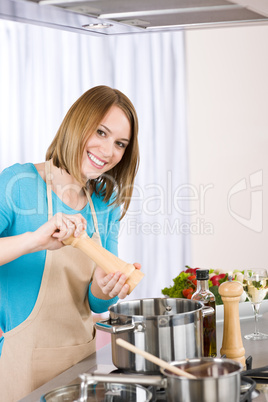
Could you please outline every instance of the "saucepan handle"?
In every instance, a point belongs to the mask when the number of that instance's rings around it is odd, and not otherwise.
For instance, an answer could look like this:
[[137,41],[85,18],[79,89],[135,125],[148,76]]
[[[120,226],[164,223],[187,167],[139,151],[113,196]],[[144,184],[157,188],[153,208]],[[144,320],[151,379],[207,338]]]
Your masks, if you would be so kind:
[[135,329],[135,325],[134,323],[122,325],[114,325],[110,324],[110,318],[108,318],[108,319],[97,322],[95,324],[96,329],[113,334],[116,334],[129,331],[133,331]]
[[136,374],[138,375],[132,374],[133,375],[125,374],[114,374],[112,373],[108,374],[94,373],[88,374],[90,373],[85,373],[80,376],[81,380],[87,383],[97,382],[101,382],[118,383],[118,382],[126,384],[134,384],[145,385],[158,386],[166,389],[167,383],[167,379],[160,375],[142,375]]

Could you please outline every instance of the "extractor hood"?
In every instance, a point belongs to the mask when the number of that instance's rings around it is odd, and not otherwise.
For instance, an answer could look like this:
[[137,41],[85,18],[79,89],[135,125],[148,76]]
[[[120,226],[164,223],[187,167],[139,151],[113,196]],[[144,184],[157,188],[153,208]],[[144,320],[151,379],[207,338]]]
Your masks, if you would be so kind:
[[147,32],[165,31],[245,25],[252,24],[268,24],[268,0],[236,0],[232,1],[220,0],[87,0],[83,1],[79,0],[0,0],[0,18],[9,19],[83,33],[103,35],[128,34]]

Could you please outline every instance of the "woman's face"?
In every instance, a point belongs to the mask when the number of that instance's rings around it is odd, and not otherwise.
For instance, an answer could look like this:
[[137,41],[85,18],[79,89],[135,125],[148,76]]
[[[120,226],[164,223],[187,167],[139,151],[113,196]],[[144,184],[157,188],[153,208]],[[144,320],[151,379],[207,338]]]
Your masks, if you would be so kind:
[[129,121],[124,112],[118,106],[112,106],[100,123],[96,130],[89,138],[85,146],[82,158],[81,171],[86,180],[95,179],[112,168],[119,163],[123,156],[126,148],[130,141],[131,133],[131,129]]

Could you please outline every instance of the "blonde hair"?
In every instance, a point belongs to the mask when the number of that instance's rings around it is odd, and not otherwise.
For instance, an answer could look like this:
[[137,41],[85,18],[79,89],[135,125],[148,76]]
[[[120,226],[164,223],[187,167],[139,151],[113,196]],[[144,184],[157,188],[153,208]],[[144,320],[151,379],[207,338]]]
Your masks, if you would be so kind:
[[[105,86],[97,86],[84,93],[71,107],[64,118],[53,140],[46,153],[46,160],[52,159],[54,165],[65,170],[71,175],[84,187],[92,186],[93,191],[104,196],[104,201],[108,202],[115,191],[115,198],[111,204],[123,205],[122,214],[121,218],[124,216],[129,206],[133,190],[134,179],[137,172],[139,163],[138,130],[138,118],[134,107],[130,100],[121,91]],[[109,171],[96,180],[85,183],[82,176],[81,169],[82,156],[87,140],[97,128],[103,118],[109,110],[114,105],[120,108],[125,114],[129,121],[131,129],[131,136],[130,141],[120,162]]]

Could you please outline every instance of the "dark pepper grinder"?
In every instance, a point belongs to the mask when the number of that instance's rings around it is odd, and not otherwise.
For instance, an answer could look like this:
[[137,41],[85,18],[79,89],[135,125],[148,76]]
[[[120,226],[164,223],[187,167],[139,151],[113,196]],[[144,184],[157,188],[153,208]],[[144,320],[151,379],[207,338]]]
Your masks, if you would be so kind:
[[244,368],[245,364],[245,351],[242,340],[239,316],[239,303],[240,297],[243,292],[243,285],[239,282],[230,280],[222,283],[219,287],[219,292],[221,296],[224,306],[224,319],[223,336],[222,347],[220,351],[221,355],[226,355],[226,357],[241,363]]
[[205,306],[214,308],[214,313],[207,315],[203,317],[203,353],[204,357],[217,357],[216,330],[216,314],[215,297],[213,293],[209,291],[209,286],[208,282],[209,278],[209,269],[196,269],[197,289],[193,295],[191,299],[201,301]]

